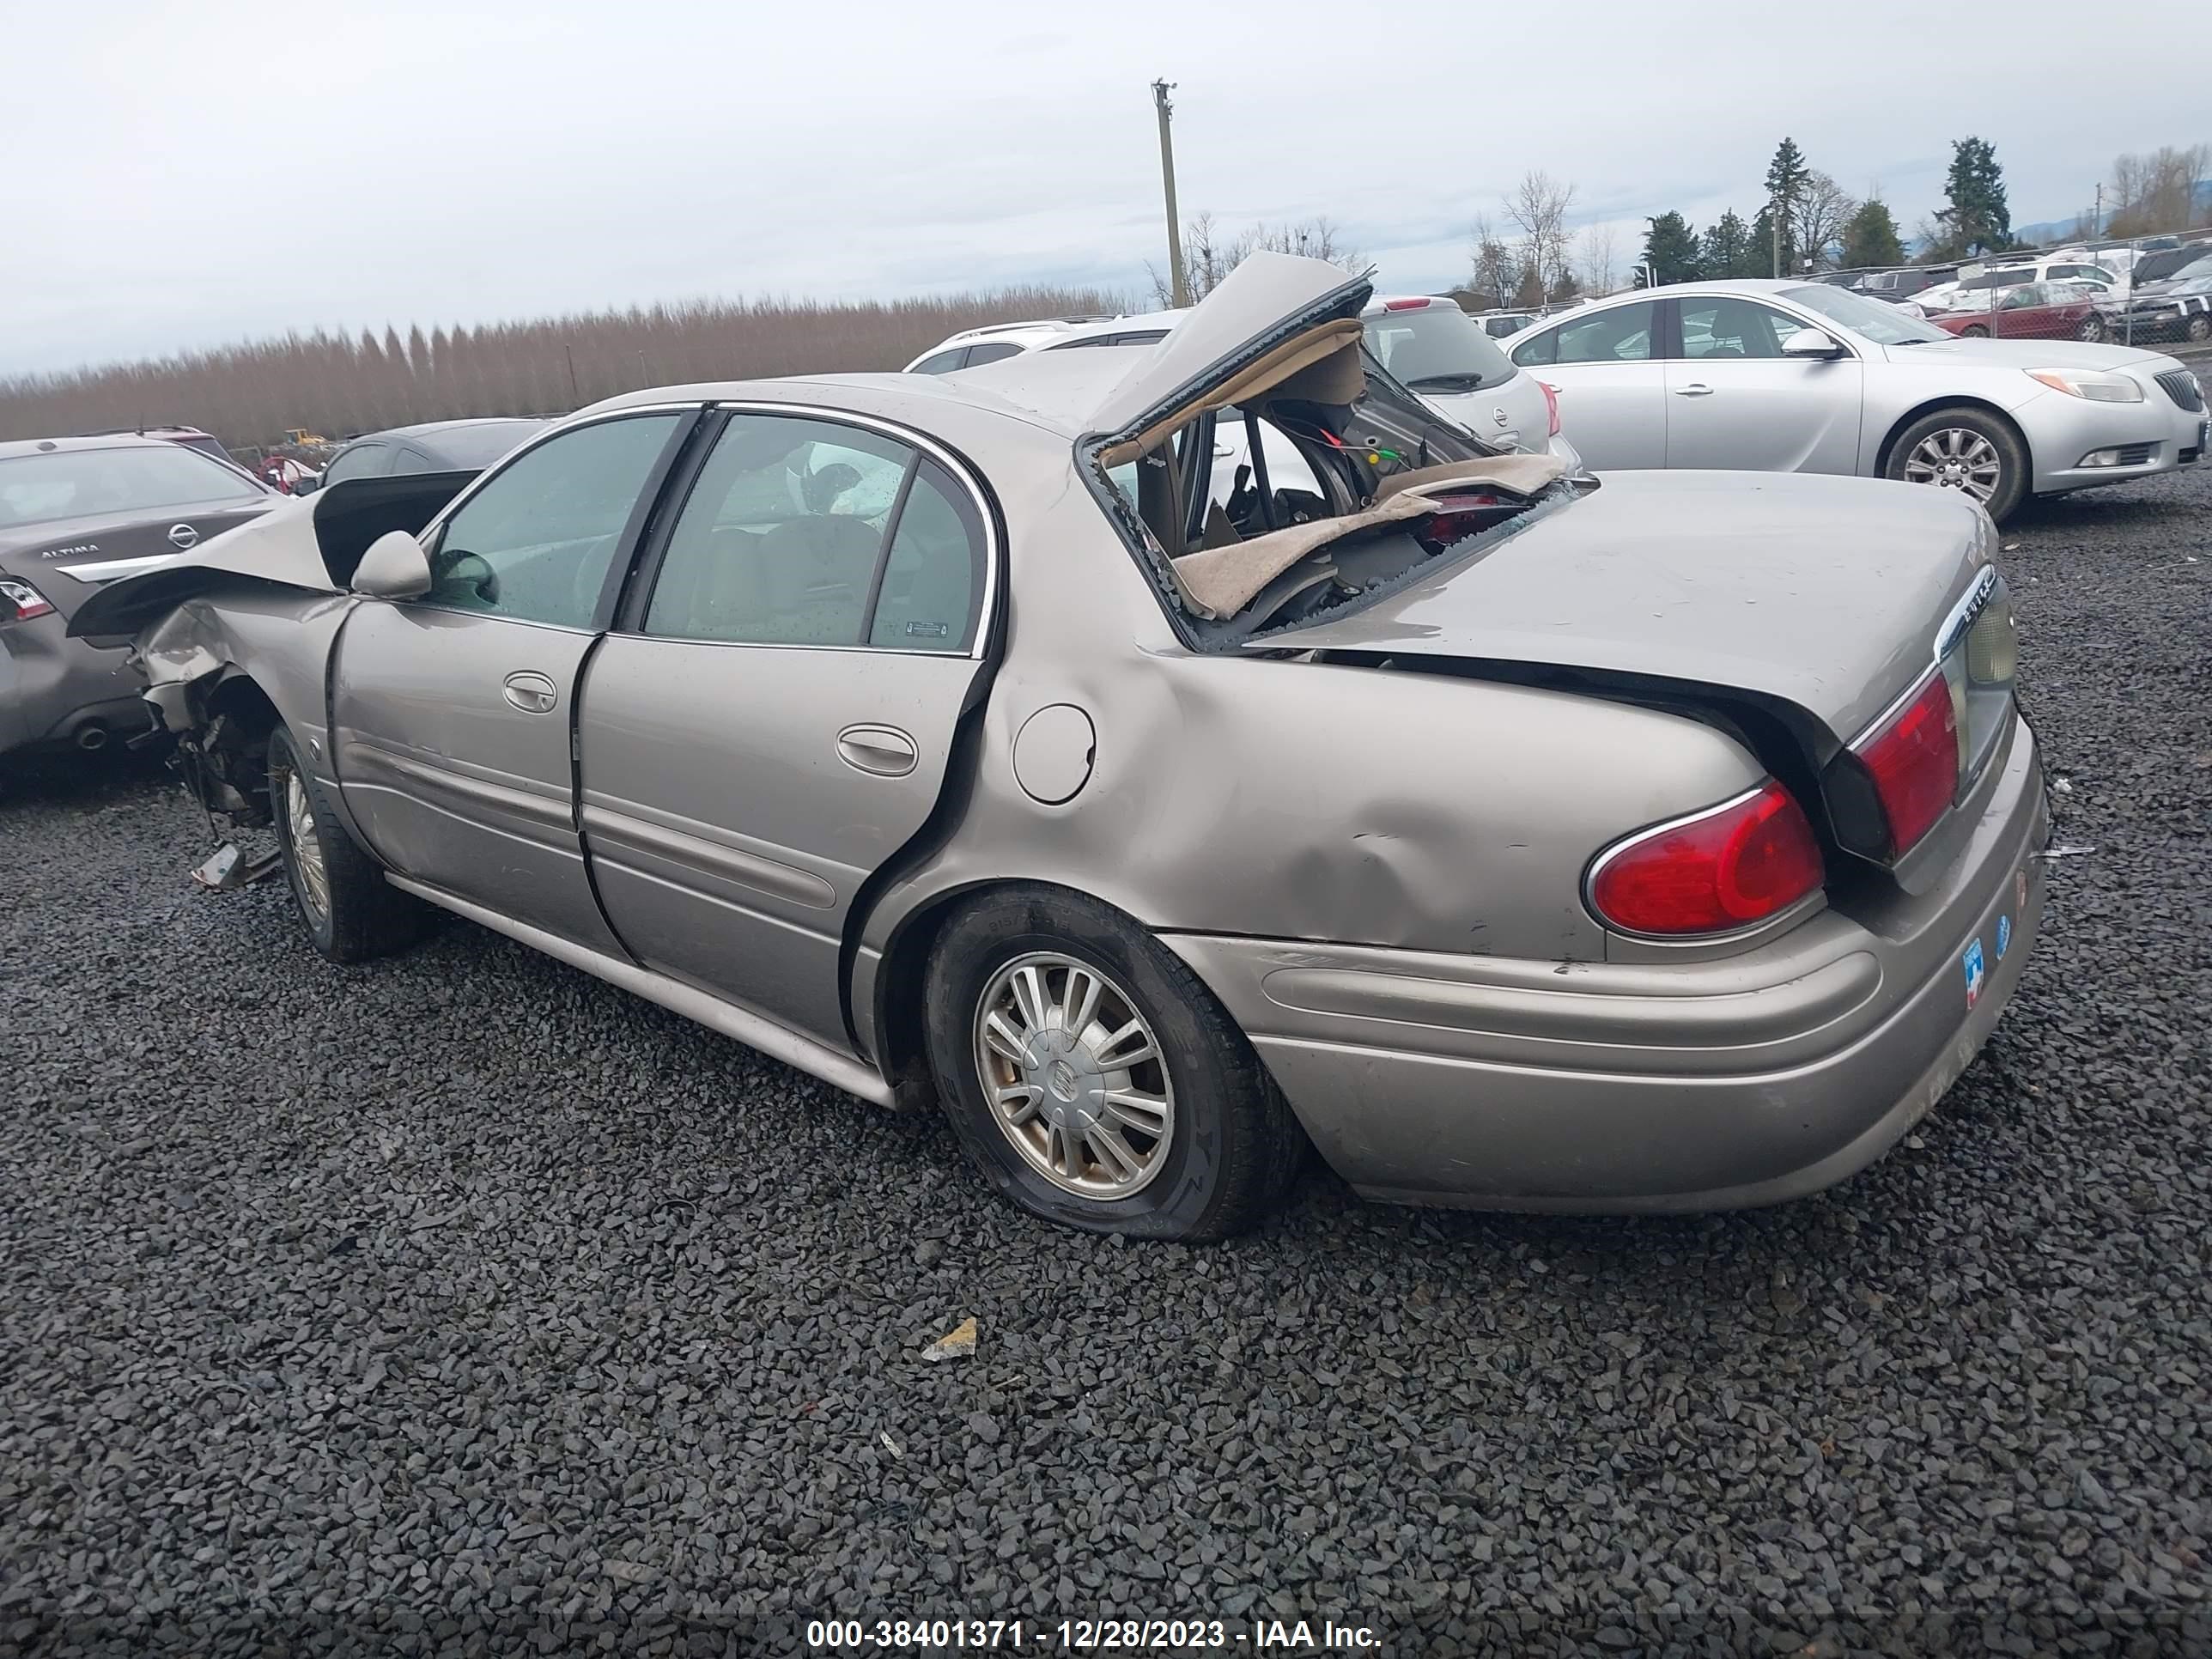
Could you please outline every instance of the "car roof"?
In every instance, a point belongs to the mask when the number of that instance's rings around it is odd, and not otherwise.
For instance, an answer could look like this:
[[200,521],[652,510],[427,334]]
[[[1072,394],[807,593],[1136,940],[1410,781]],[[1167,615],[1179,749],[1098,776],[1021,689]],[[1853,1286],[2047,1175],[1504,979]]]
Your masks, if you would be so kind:
[[360,434],[344,441],[349,445],[367,441],[414,437],[434,437],[445,432],[501,425],[542,425],[546,423],[542,417],[518,416],[487,416],[460,418],[402,426]]
[[808,375],[645,389],[625,393],[578,411],[579,416],[670,404],[735,402],[823,402],[836,408],[841,391],[871,392],[867,408],[886,397],[908,401],[915,423],[927,428],[925,404],[940,403],[1000,414],[1073,438],[1082,435],[1095,407],[1152,346],[1139,344],[1068,351],[1026,351],[983,365],[937,375],[884,372]]
[[144,436],[134,432],[0,441],[0,459],[49,453],[125,448],[154,448],[172,450],[179,447],[165,438]]

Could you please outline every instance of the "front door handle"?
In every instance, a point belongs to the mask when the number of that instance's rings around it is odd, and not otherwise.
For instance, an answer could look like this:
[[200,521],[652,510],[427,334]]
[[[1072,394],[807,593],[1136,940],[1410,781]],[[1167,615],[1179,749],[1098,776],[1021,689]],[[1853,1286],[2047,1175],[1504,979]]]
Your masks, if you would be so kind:
[[550,713],[558,703],[558,690],[550,677],[534,671],[517,671],[507,675],[503,683],[503,695],[511,705],[522,711],[535,714]]
[[1712,395],[1713,389],[1711,386],[1701,382],[1694,382],[1674,388],[1675,395],[1687,397],[1700,397]]
[[840,758],[854,769],[877,775],[897,777],[914,772],[919,759],[919,749],[911,736],[896,728],[879,725],[854,725],[839,732],[836,745]]

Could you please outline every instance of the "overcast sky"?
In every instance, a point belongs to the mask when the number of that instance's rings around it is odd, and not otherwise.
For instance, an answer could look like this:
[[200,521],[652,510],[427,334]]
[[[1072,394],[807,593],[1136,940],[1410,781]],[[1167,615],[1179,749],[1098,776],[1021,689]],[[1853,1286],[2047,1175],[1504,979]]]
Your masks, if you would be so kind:
[[720,0],[0,0],[0,374],[142,356],[295,328],[429,325],[713,295],[888,295],[1030,280],[1095,283],[1137,294],[1164,241],[1150,79],[1173,80],[1182,203],[1230,223],[1330,215],[1378,265],[1386,288],[1432,289],[1464,276],[1468,225],[1532,166],[1576,183],[1577,222],[1613,221],[1625,269],[1648,215],[1678,207],[1701,227],[1726,206],[1755,210],[1765,161],[1784,132],[1854,194],[1879,187],[1907,231],[1938,201],[1951,138],[1974,132],[1995,142],[2019,223],[2080,210],[2117,152],[2212,138],[2205,76],[2212,13],[2200,4],[2146,8],[2141,28],[2058,0],[1963,7],[1875,0],[1786,12],[1757,0],[1577,0],[1563,6],[1132,3],[1121,7]]

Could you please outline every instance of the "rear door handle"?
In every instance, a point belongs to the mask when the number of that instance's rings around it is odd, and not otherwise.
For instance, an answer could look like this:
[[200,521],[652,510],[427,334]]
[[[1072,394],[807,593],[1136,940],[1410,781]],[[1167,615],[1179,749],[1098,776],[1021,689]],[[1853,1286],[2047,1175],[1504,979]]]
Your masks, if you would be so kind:
[[1674,388],[1675,395],[1686,397],[1700,397],[1712,395],[1713,389],[1711,386],[1701,382],[1695,382]]
[[522,711],[535,714],[550,713],[558,703],[558,690],[550,677],[534,671],[517,671],[507,675],[503,683],[503,695],[511,705]]
[[905,775],[914,771],[919,760],[919,749],[911,736],[896,728],[878,725],[854,725],[839,732],[836,746],[840,758],[856,769],[872,775],[894,777]]

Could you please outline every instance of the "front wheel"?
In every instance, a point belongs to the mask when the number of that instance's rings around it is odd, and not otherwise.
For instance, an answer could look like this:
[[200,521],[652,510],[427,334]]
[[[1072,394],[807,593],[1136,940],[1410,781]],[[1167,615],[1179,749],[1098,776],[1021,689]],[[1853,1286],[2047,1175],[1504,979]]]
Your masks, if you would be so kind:
[[2106,339],[2107,331],[2105,325],[2101,319],[2093,316],[2081,322],[2077,330],[2077,337],[2083,342],[2100,343]]
[[434,908],[386,883],[380,869],[358,845],[329,806],[319,781],[303,768],[288,730],[280,726],[271,733],[268,748],[268,794],[289,884],[316,951],[333,963],[351,963],[392,953],[421,938],[436,915]]
[[2191,343],[2202,343],[2212,339],[2212,315],[2199,313],[2190,318],[2185,331],[2187,338]]
[[1980,503],[1993,519],[2002,521],[2014,511],[2026,493],[2030,471],[2025,445],[2009,423],[1991,413],[1966,406],[1937,410],[1908,427],[1893,444],[1885,471],[1890,479],[1961,490]]
[[1963,328],[1960,332],[1964,337],[1973,338],[1990,338],[1990,331],[1987,327],[1978,325],[1971,325]]
[[938,939],[927,969],[927,1048],[945,1110],[968,1156],[1001,1193],[1038,1216],[1081,1230],[1185,1241],[1214,1240],[1252,1227],[1279,1202],[1302,1158],[1304,1136],[1240,1030],[1189,968],[1149,934],[1105,904],[1065,890],[1024,887],[993,894],[961,910]]

